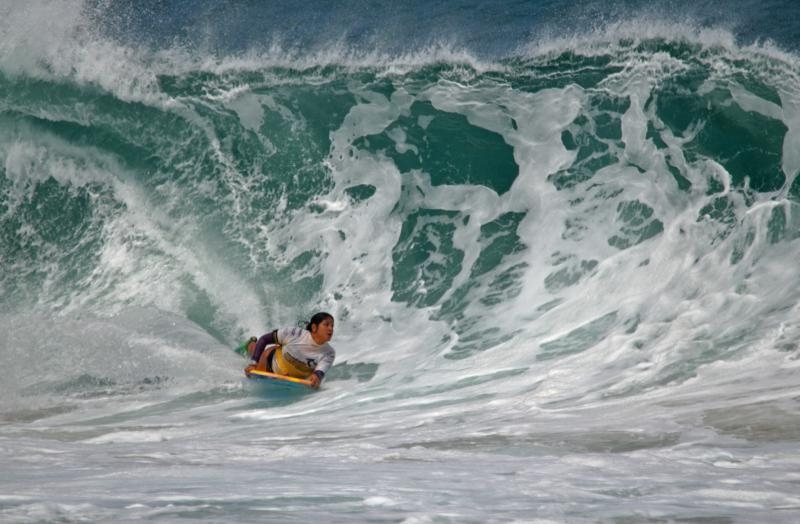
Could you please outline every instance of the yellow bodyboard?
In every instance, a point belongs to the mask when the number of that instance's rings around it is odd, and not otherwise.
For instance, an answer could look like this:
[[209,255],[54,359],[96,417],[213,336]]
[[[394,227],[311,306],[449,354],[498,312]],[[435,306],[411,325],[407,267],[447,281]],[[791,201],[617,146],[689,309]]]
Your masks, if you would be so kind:
[[312,388],[311,381],[309,380],[286,376],[264,371],[254,370],[249,373],[249,378],[263,379],[286,385],[297,385]]

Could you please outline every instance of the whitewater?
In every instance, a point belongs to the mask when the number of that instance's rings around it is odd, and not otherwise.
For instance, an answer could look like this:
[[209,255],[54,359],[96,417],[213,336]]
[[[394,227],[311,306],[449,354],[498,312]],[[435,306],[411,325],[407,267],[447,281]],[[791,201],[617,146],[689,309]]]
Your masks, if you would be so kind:
[[[288,3],[83,1],[0,2],[0,489],[0,522],[272,522],[791,523],[800,521],[800,295],[797,272],[800,255],[800,39],[789,22],[799,14],[793,3],[739,0],[726,10],[676,1],[653,7],[641,2],[413,2],[401,7],[355,1],[310,3],[300,10]],[[334,315],[337,360],[319,391],[305,395],[277,394],[246,379],[234,348],[248,337],[307,320],[317,310]]]

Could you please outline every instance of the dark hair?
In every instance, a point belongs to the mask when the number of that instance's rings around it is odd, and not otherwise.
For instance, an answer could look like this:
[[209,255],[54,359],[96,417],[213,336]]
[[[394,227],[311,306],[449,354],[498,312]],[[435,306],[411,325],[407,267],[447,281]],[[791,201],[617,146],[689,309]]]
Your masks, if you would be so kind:
[[334,319],[332,315],[326,312],[318,312],[311,317],[310,321],[306,324],[305,329],[310,332],[312,331],[311,326],[313,325],[317,325],[323,322],[324,320],[329,319],[333,321]]

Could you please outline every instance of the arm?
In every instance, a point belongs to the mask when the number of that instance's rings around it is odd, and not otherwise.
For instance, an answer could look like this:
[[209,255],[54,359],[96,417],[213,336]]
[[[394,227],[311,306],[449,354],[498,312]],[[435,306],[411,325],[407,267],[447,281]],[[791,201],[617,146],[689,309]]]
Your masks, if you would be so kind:
[[312,383],[312,387],[317,388],[320,384],[326,373],[332,365],[335,359],[335,350],[329,345],[327,350],[320,359],[313,373],[309,378]]

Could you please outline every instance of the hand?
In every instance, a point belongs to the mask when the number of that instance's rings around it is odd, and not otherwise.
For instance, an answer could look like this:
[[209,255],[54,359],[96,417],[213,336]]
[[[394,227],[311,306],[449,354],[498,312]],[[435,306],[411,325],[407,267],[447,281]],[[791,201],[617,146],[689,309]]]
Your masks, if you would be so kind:
[[251,371],[253,371],[256,367],[256,365],[254,364],[250,364],[244,368],[244,371],[247,376],[249,376]]
[[310,386],[315,389],[319,389],[321,381],[318,375],[317,374],[313,374],[309,377],[309,381],[311,382]]

